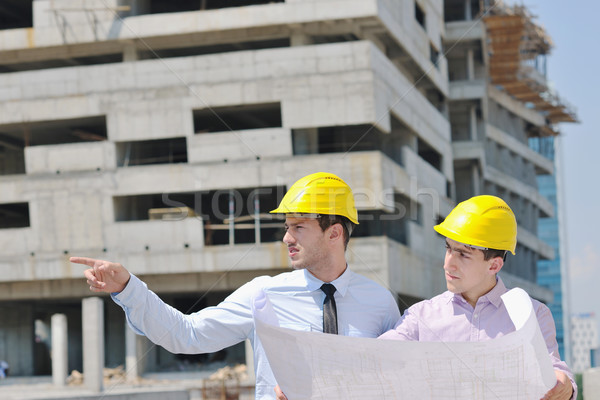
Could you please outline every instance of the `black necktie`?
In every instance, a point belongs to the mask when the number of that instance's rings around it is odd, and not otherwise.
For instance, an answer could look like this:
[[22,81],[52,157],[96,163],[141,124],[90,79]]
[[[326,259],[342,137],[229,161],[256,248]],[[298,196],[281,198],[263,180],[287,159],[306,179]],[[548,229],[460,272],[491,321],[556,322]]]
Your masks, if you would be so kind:
[[326,296],[323,303],[323,332],[325,333],[338,334],[337,315],[336,303],[334,298],[334,294],[336,290],[334,285],[326,283],[321,286],[321,290],[325,293]]

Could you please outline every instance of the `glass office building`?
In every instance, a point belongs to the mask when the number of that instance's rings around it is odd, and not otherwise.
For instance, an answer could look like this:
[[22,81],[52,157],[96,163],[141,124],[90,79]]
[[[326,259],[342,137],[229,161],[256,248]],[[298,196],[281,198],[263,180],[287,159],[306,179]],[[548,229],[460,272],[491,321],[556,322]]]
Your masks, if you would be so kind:
[[553,160],[555,167],[554,175],[546,174],[537,176],[538,189],[540,193],[550,201],[554,208],[554,216],[538,219],[538,237],[552,247],[555,253],[555,259],[542,259],[538,261],[537,283],[552,290],[554,294],[554,300],[548,304],[556,323],[557,339],[561,356],[568,361],[570,357],[568,336],[569,332],[568,319],[565,323],[565,318],[569,316],[568,307],[568,276],[566,272],[566,258],[565,250],[566,246],[565,237],[561,232],[563,228],[562,210],[560,148],[560,139],[552,136],[530,138],[529,143],[531,148],[547,158]]

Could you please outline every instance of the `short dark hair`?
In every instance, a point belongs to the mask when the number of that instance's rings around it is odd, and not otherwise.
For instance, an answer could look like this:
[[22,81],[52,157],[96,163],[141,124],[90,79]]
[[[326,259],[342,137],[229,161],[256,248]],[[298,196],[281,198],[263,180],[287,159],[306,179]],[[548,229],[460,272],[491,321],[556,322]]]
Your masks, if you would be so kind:
[[355,226],[348,218],[342,216],[336,215],[321,215],[318,219],[319,224],[323,232],[324,231],[331,226],[337,224],[341,224],[343,229],[344,239],[344,249],[346,249],[350,238],[351,233]]
[[500,257],[504,260],[506,259],[506,256],[508,252],[506,250],[488,249],[486,250],[482,250],[484,258],[485,261],[489,260],[493,258]]

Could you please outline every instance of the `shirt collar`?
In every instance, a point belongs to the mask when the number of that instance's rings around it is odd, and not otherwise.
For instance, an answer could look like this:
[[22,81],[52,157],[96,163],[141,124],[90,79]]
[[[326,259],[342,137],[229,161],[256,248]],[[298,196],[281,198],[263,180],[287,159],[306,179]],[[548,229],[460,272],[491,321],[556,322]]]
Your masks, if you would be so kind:
[[[506,287],[500,277],[496,276],[496,284],[489,292],[479,298],[486,300],[491,303],[496,307],[498,307],[503,303],[501,296],[507,291]],[[449,302],[453,300],[462,302],[463,304],[467,302],[461,294],[455,294],[448,291],[447,300]]]
[[[339,292],[342,297],[345,296],[348,289],[353,272],[350,269],[347,265],[345,271],[336,279],[330,283],[334,285],[337,292]],[[313,275],[306,269],[303,270],[307,288],[310,291],[320,290],[321,286],[326,283],[318,279]]]
[[499,307],[503,302],[501,296],[507,291],[506,287],[500,277],[496,276],[496,284],[492,290],[482,297],[486,297],[488,301],[494,305],[494,306]]
[[448,290],[440,295],[443,299],[444,297],[447,304],[448,303],[452,301],[466,302],[466,300],[461,296],[463,295],[453,293]]

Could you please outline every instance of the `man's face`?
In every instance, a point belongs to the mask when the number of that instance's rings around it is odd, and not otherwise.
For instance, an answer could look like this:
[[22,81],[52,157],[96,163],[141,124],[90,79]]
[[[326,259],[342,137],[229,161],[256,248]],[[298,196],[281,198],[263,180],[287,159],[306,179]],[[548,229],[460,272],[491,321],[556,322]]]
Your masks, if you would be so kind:
[[447,238],[446,241],[446,251],[444,267],[446,281],[448,290],[453,293],[462,294],[464,298],[472,304],[476,303],[477,299],[491,290],[496,283],[495,272],[490,270],[492,260],[484,260],[483,252]]
[[320,227],[317,219],[313,218],[291,217],[286,217],[285,227],[286,231],[283,241],[288,247],[288,255],[291,261],[291,264],[294,269],[317,268],[323,261],[327,259],[328,252],[325,239],[325,234]]

